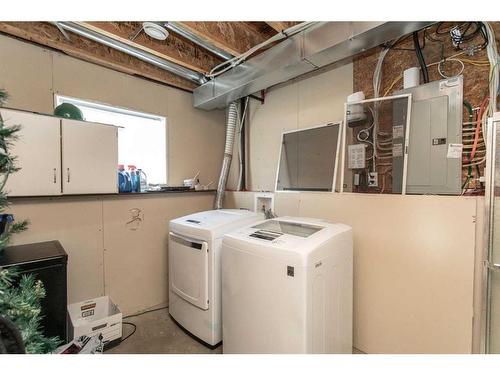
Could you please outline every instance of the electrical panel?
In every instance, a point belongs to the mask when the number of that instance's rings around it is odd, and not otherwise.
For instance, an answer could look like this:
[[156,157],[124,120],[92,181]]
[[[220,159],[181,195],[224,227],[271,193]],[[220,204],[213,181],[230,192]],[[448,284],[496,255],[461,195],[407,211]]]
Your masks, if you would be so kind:
[[[463,76],[437,81],[400,91],[398,94],[412,94],[412,105],[410,121],[411,127],[409,132],[406,193],[412,194],[440,194],[457,195],[461,194],[462,168],[462,113],[463,91]],[[393,105],[393,184],[392,189],[393,193],[401,192],[403,174],[399,164],[403,162],[401,146],[404,142],[406,121],[402,107],[406,108],[406,103],[402,102]]]

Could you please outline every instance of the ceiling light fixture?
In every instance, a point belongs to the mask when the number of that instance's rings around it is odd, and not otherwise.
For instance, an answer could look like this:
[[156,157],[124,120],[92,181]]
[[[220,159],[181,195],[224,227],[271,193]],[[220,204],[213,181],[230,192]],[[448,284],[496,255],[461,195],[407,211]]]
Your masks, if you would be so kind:
[[143,29],[146,34],[155,39],[160,40],[165,40],[168,36],[169,34],[167,30],[161,25],[153,22],[143,22]]

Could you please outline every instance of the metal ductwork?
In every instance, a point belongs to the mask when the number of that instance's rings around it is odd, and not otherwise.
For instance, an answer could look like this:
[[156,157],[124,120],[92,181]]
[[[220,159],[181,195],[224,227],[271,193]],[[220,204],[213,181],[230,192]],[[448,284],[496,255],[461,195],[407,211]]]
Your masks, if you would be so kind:
[[179,22],[172,22],[168,21],[170,22],[161,23],[164,27],[173,32],[181,36],[195,44],[203,48],[224,60],[229,60],[234,56],[229,53],[219,48],[213,44],[201,38],[197,35],[184,26]]
[[208,81],[203,74],[179,65],[150,53],[124,43],[78,24],[74,22],[57,22],[58,27],[89,39],[137,58],[143,61],[175,74],[200,85]]
[[238,99],[328,65],[346,60],[369,49],[419,30],[432,24],[434,22],[317,22],[316,24],[284,40],[273,47],[209,81],[194,90],[194,107],[209,110],[217,108],[225,108],[230,103]]
[[233,154],[233,148],[236,128],[238,121],[238,105],[236,101],[229,104],[226,131],[226,137],[224,153],[223,162],[218,183],[217,190],[214,200],[214,209],[222,209],[225,190]]

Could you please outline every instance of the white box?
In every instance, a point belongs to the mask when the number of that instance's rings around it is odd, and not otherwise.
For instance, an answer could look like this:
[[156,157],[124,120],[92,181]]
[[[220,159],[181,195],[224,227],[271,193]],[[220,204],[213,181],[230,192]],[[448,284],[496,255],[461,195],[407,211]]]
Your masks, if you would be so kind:
[[104,296],[93,299],[68,305],[69,324],[69,337],[71,340],[84,335],[91,337],[101,333],[103,336],[103,341],[105,345],[112,341],[120,340],[122,336],[122,314],[117,305],[116,306],[108,296]]

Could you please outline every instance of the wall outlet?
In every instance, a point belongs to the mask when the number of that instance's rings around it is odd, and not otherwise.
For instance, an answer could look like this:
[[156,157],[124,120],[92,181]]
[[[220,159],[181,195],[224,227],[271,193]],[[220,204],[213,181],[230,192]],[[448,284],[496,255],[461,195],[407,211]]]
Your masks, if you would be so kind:
[[378,187],[378,172],[370,172],[368,175],[368,186],[371,187]]

